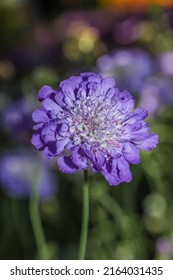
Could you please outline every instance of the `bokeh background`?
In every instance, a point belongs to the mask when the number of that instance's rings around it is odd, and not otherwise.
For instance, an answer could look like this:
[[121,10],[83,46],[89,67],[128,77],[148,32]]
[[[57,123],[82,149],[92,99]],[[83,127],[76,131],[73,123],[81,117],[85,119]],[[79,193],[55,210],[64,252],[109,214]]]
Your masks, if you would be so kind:
[[[100,174],[90,174],[90,216],[87,252],[87,259],[173,259],[173,94],[173,0],[63,0],[0,0],[0,7],[0,180],[0,259],[40,259],[38,236],[45,238],[50,259],[77,259],[81,224],[82,196],[81,182],[84,175],[80,172],[74,175],[63,174],[57,169],[55,161],[47,161],[30,143],[33,123],[31,115],[33,110],[38,107],[37,94],[39,88],[46,84],[56,87],[61,80],[84,71],[95,71],[105,76],[114,77],[120,90],[127,89],[135,96],[137,104],[147,109],[150,115],[148,119],[152,131],[159,134],[160,142],[157,148],[151,152],[141,153],[141,164],[131,167],[134,179],[128,184],[122,184],[117,187],[110,187]],[[44,237],[38,226],[40,220],[44,231]]]

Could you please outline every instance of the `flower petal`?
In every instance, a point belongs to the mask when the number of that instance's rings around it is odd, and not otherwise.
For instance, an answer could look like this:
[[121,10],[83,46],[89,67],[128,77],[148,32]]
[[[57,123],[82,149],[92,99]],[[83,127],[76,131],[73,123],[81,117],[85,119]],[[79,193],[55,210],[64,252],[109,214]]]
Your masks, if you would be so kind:
[[118,164],[116,159],[110,159],[109,162],[107,162],[103,168],[102,172],[101,172],[102,174],[109,183],[112,186],[116,186],[120,184],[121,183],[121,179],[119,178],[118,173],[117,164]]
[[103,79],[101,84],[102,84],[101,92],[102,94],[106,94],[109,89],[114,87],[115,85],[115,80],[112,78],[111,77]]
[[40,134],[33,134],[31,141],[31,142],[36,148],[40,150],[41,149],[45,146],[44,145],[42,141],[41,142]]
[[37,123],[41,123],[48,122],[49,120],[49,119],[46,112],[42,109],[36,109],[33,113],[32,115],[33,121]]
[[48,142],[46,147],[45,148],[43,152],[44,152],[45,156],[49,158],[53,158],[53,157],[57,156],[56,143],[55,141],[51,141],[49,142]]
[[51,87],[47,85],[43,86],[39,91],[38,96],[39,101],[43,101],[45,98],[49,97],[52,93],[56,93],[56,91]]
[[106,161],[105,154],[101,151],[96,151],[95,154],[97,163],[99,166],[103,166],[104,165]]
[[119,178],[113,174],[112,173],[108,173],[104,172],[104,174],[102,171],[102,175],[104,175],[105,179],[108,181],[109,185],[114,186],[118,186],[121,182]]
[[124,128],[125,128],[126,133],[123,137],[124,140],[132,141],[134,142],[139,140],[143,140],[147,138],[148,136],[149,131],[150,127],[149,126],[146,122],[142,121],[136,121],[136,123],[129,125],[130,124],[126,124]]
[[124,91],[120,93],[119,96],[121,103],[122,108],[127,112],[132,110],[134,107],[134,98],[128,91]]
[[140,108],[136,108],[133,113],[133,117],[135,117],[135,119],[142,120],[148,117],[148,111],[146,109],[142,108],[138,107]]
[[65,137],[68,135],[69,126],[65,123],[62,123],[58,133],[59,133],[60,136]]
[[60,86],[64,94],[72,100],[74,101],[76,99],[74,91],[75,88],[73,83],[71,81],[67,80],[66,80],[60,84]]
[[55,103],[52,99],[48,98],[46,99],[42,102],[43,106],[44,109],[48,111],[56,111],[57,113],[63,110],[62,109],[56,102]]
[[84,72],[79,75],[84,79],[82,80],[86,80],[93,81],[94,78],[94,82],[96,78],[98,80],[99,78],[99,82],[101,77],[101,76],[96,74],[92,72]]
[[73,163],[72,158],[71,156],[65,157],[62,156],[58,158],[57,163],[61,171],[65,173],[69,173],[71,174],[76,172],[79,168]]
[[52,123],[52,124],[46,126],[42,129],[41,134],[44,142],[47,143],[51,141],[55,141],[56,139],[56,125]]
[[64,138],[66,139],[58,140],[56,143],[56,147],[58,156],[63,150],[64,150],[69,141],[69,139],[68,138]]
[[79,147],[76,147],[72,152],[72,157],[73,163],[77,166],[82,169],[86,169],[88,168],[88,164],[87,160],[86,155],[83,150]]
[[125,143],[123,147],[123,151],[124,157],[129,163],[136,164],[140,163],[140,154],[138,149],[131,143],[127,142],[128,143]]
[[61,154],[64,150],[66,146],[69,141],[69,139],[65,138],[65,139],[53,141],[50,141],[46,143],[46,148],[44,150],[44,154],[48,157],[55,157]]
[[129,163],[122,157],[117,160],[118,162],[117,166],[118,170],[119,175],[118,173],[118,175],[122,182],[130,182],[132,179],[132,174],[130,170]]
[[148,151],[153,149],[157,146],[158,142],[158,135],[154,134],[156,133],[153,133],[149,134],[149,136],[145,139],[144,140],[142,143],[136,145],[136,147],[145,151]]

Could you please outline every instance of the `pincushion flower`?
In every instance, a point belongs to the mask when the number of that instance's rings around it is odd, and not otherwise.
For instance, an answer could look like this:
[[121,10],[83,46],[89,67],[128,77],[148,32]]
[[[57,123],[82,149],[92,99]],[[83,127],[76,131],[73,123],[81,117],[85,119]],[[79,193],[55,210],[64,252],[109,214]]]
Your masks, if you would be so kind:
[[52,158],[57,157],[57,163],[61,171],[68,173],[74,173],[80,169],[87,170],[91,167],[94,172],[100,172],[106,179],[110,185],[118,185],[122,182],[130,182],[132,178],[129,164],[138,164],[140,161],[140,149],[146,151],[153,149],[158,143],[158,136],[154,133],[149,133],[150,127],[144,120],[148,115],[146,110],[142,108],[138,108],[134,109],[134,99],[128,91],[120,91],[116,88],[114,79],[110,78],[105,78],[94,73],[83,73],[79,76],[73,76],[66,80],[60,83],[60,87],[57,91],[48,86],[44,86],[39,90],[38,99],[42,102],[42,107],[33,111],[33,119],[35,123],[32,139],[32,144],[38,149],[44,152],[47,157]]

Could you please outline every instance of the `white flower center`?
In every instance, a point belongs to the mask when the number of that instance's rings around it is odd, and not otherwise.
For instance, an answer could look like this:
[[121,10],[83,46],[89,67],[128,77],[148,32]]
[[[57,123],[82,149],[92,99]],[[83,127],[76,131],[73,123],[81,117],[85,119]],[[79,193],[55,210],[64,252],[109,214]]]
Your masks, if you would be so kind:
[[110,98],[103,99],[103,96],[89,96],[76,101],[73,108],[70,109],[70,113],[67,119],[69,123],[70,131],[72,137],[76,144],[81,144],[79,143],[85,142],[92,145],[95,144],[99,144],[100,147],[105,149],[109,146],[119,147],[120,145],[119,141],[122,130],[122,113],[117,108],[116,102],[113,102]]

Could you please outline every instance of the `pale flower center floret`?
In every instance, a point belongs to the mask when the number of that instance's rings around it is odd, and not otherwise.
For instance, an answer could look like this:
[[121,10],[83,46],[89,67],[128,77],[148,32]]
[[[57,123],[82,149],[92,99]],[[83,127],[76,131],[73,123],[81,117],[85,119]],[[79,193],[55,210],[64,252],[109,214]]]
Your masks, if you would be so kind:
[[76,101],[73,108],[71,108],[70,113],[67,119],[69,123],[70,131],[72,140],[76,144],[86,143],[90,145],[97,145],[101,148],[107,149],[113,146],[119,148],[120,146],[120,137],[122,133],[122,114],[118,110],[115,102],[108,98],[104,99],[103,96],[87,96],[89,97],[82,98]]

